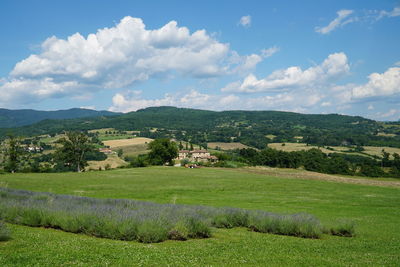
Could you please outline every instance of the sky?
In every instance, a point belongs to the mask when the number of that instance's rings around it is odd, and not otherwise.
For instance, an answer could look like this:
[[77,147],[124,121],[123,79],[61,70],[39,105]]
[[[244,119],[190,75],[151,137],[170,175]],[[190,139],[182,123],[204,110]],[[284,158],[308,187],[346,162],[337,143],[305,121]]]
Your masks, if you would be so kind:
[[123,112],[128,112],[152,106],[172,106],[216,110],[274,110],[322,114],[335,113],[361,116],[378,120],[400,120],[400,1],[379,0],[369,1],[316,1],[233,1],[168,1],[76,0],[40,1],[1,0],[0,8],[0,108],[19,109],[56,110],[76,107]]

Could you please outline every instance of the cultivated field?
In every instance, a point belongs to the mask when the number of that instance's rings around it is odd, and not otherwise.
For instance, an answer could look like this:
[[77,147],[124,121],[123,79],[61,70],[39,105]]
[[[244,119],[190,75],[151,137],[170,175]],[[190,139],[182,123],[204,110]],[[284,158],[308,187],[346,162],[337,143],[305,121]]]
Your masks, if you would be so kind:
[[116,151],[120,149],[122,149],[124,157],[125,156],[137,156],[141,154],[146,154],[151,150],[148,150],[148,145],[146,144],[138,144],[136,145],[123,146],[115,148],[114,147],[114,151]]
[[119,148],[128,146],[133,145],[140,145],[148,143],[152,141],[153,139],[141,137],[135,137],[137,138],[127,139],[123,139],[113,140],[103,141],[104,145],[108,146],[111,148]]
[[330,153],[337,152],[339,153],[350,149],[347,147],[331,146],[331,148],[335,150],[334,151],[321,147],[310,145],[306,146],[308,145],[304,143],[269,143],[267,147],[271,148],[288,152],[294,151],[309,150],[313,148],[319,149],[323,152],[326,153]]
[[235,142],[230,143],[218,142],[211,142],[207,144],[208,146],[208,148],[215,149],[218,147],[222,150],[229,150],[238,149],[249,148],[249,146],[247,146],[241,143]]
[[0,243],[0,266],[57,266],[64,265],[97,266],[167,265],[180,266],[196,265],[263,266],[281,266],[285,265],[306,266],[400,266],[400,233],[397,228],[400,217],[400,188],[391,186],[395,179],[381,179],[382,185],[351,184],[327,179],[311,179],[299,171],[300,177],[296,177],[296,170],[291,170],[286,173],[260,171],[251,173],[248,169],[191,169],[167,167],[152,167],[150,168],[122,169],[98,172],[49,174],[14,174],[0,175],[0,186],[5,187],[101,198],[118,198],[133,199],[163,203],[186,204],[253,209],[282,213],[292,213],[305,212],[317,216],[325,226],[345,218],[356,222],[356,237],[349,238],[323,235],[321,239],[310,239],[253,232],[244,228],[224,229],[213,229],[213,237],[205,239],[191,239],[187,241],[167,241],[155,244],[145,244],[134,241],[111,240],[64,232],[57,230],[7,224],[12,232],[12,240]]
[[384,151],[387,152],[391,154],[395,153],[400,154],[400,148],[386,147],[380,147],[364,146],[364,149],[366,149],[362,152],[369,154],[369,155],[373,155],[382,156],[382,150],[386,150]]
[[115,168],[129,164],[123,160],[124,159],[119,158],[117,154],[109,154],[111,155],[107,155],[107,159],[102,161],[88,161],[88,165],[89,164],[86,168],[86,170],[99,170],[100,168],[103,170],[107,167],[105,166],[109,166],[109,168]]
[[309,145],[308,146],[304,143],[270,143],[267,147],[288,152],[295,151],[308,150],[314,148],[320,149],[323,152],[328,154],[336,152],[337,153],[349,153],[357,155],[362,155],[367,156],[365,155],[376,156],[382,156],[382,149],[391,154],[396,153],[400,154],[400,148],[387,147],[383,147],[363,146],[364,150],[362,153],[352,152],[345,152],[349,150],[349,147],[335,146],[328,146],[332,149],[327,149],[327,146],[323,147],[320,147]]

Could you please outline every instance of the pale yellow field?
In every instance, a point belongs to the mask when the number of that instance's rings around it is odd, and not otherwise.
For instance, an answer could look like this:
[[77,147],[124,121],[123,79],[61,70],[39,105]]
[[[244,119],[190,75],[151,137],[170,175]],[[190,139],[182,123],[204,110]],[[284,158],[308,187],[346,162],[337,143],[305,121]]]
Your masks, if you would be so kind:
[[[344,151],[349,151],[349,147],[334,146],[330,146],[333,150],[326,149],[326,147],[319,147],[310,145],[308,146],[304,143],[287,143],[283,146],[282,147],[282,143],[271,143],[267,146],[274,149],[285,151],[288,152],[295,151],[308,150],[314,148],[320,149],[322,152],[327,153],[327,154],[336,152],[339,153],[349,153]],[[364,153],[373,156],[382,156],[382,149],[391,154],[396,153],[400,154],[400,148],[384,147],[383,147],[364,146],[365,151],[361,151]],[[350,154],[362,155],[364,154],[359,153],[354,153],[354,152]]]
[[377,135],[378,136],[393,137],[398,136],[396,134],[386,133],[379,132]]
[[223,150],[230,150],[237,149],[248,148],[250,147],[243,144],[236,142],[231,143],[217,142],[211,142],[207,144],[209,149],[216,149],[217,146]]
[[387,152],[391,154],[395,153],[400,154],[400,148],[386,147],[380,147],[364,146],[365,151],[362,151],[368,154],[373,155],[382,156],[382,149],[384,149],[386,153]]
[[122,149],[124,157],[125,156],[137,156],[141,154],[146,154],[151,150],[148,150],[147,144],[138,144],[136,145],[124,146],[112,149],[115,151]]
[[129,164],[120,158],[115,154],[109,154],[111,155],[107,155],[107,159],[103,161],[88,161],[88,165],[89,164],[86,168],[86,170],[99,170],[100,167],[104,170],[107,164],[111,167],[109,168],[115,168]]
[[346,147],[333,146],[329,146],[335,150],[331,150],[327,149],[324,147],[313,146],[311,145],[308,146],[304,143],[284,143],[286,145],[282,146],[283,143],[271,143],[267,145],[269,146],[267,147],[271,148],[288,152],[294,151],[309,150],[313,148],[316,148],[321,150],[322,152],[327,153],[340,152],[338,153],[345,151],[350,149]]
[[141,137],[136,137],[138,138],[126,139],[113,140],[103,141],[103,142],[105,146],[109,146],[111,148],[119,148],[127,146],[134,145],[145,144],[150,142],[154,140],[153,139]]

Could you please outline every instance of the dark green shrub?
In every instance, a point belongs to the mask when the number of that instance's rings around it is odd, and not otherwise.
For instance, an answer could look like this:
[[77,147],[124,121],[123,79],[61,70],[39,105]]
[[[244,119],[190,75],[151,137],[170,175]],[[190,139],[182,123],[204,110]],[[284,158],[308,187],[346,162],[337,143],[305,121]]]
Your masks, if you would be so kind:
[[0,220],[0,241],[6,241],[10,239],[11,239],[11,235],[9,230],[6,225],[2,222]]
[[355,236],[355,223],[351,221],[347,220],[341,220],[335,226],[330,228],[330,233],[333,235],[347,237],[351,237]]

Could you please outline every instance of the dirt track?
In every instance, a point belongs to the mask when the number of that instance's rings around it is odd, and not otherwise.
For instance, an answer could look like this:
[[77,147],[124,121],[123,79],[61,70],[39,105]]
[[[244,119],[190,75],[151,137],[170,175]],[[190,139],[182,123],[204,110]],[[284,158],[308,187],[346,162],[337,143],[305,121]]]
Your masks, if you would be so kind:
[[319,173],[302,170],[285,169],[265,167],[247,167],[245,168],[241,168],[236,170],[243,172],[261,174],[283,178],[293,178],[315,180],[319,180],[336,182],[352,184],[356,184],[376,186],[400,188],[400,181],[385,181],[378,178],[356,178],[339,176]]

